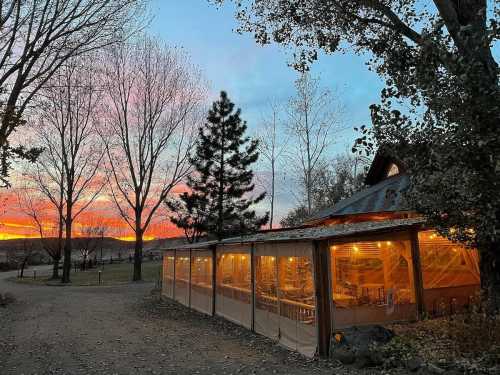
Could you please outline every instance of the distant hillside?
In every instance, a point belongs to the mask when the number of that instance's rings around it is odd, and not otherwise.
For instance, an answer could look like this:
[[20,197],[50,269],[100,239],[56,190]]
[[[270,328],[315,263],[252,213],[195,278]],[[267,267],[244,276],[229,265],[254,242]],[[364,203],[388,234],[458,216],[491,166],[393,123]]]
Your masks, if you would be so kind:
[[[76,258],[80,257],[79,249],[88,248],[94,249],[95,256],[100,257],[102,247],[103,258],[108,258],[111,256],[114,258],[126,257],[134,252],[134,242],[130,241],[125,241],[110,237],[104,237],[101,244],[101,238],[73,238],[73,257]],[[41,246],[41,240],[37,238],[28,238],[24,239],[0,240],[0,262],[5,261],[7,254],[20,253],[27,249],[32,249],[35,253],[39,253],[44,259],[48,260]],[[172,238],[158,239],[144,242],[144,251],[147,252],[151,251],[156,252],[164,248],[177,244],[181,244],[185,242],[184,237],[180,238]],[[46,241],[55,241],[55,238],[50,238]]]

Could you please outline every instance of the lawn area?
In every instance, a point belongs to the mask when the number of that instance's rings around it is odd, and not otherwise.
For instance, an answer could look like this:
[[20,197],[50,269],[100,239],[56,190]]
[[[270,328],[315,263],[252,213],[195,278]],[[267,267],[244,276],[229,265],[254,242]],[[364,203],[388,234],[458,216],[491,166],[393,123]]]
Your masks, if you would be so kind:
[[[109,285],[122,284],[131,282],[133,271],[133,264],[129,263],[123,263],[119,264],[107,264],[102,268],[95,268],[85,271],[78,270],[76,273],[72,268],[71,279],[72,285],[81,286],[95,286],[99,285],[99,271],[101,271],[101,285]],[[159,262],[144,262],[142,266],[142,271],[143,281],[154,282],[158,280],[160,276],[161,266],[162,262],[158,261]],[[43,285],[49,282],[49,275],[43,275],[34,280],[33,277],[26,277],[22,279],[13,278],[9,279],[20,283],[37,284]]]

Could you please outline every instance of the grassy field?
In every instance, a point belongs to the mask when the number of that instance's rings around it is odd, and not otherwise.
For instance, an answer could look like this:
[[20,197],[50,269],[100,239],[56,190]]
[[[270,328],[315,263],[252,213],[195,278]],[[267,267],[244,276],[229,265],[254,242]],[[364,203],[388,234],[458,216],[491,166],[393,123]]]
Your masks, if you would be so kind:
[[[71,279],[72,285],[81,286],[95,286],[99,285],[99,271],[101,271],[101,285],[111,285],[122,284],[131,282],[133,271],[133,264],[127,263],[123,263],[119,264],[107,264],[102,268],[100,267],[85,271],[80,271],[75,272],[72,268]],[[142,271],[143,281],[154,282],[160,278],[161,262],[157,262],[144,262],[142,266]],[[11,280],[21,283],[38,284],[42,285],[49,282],[49,275],[41,275],[34,280],[30,271],[29,276],[22,279],[12,278]],[[50,281],[50,283],[57,283],[57,281]]]

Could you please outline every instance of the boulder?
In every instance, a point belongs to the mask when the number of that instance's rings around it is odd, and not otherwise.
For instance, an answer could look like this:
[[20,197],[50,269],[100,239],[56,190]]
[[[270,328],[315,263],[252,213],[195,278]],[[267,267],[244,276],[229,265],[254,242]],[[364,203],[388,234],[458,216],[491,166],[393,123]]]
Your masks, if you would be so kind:
[[384,344],[390,341],[395,335],[393,331],[378,325],[368,325],[366,326],[352,327],[344,329],[336,334],[338,338],[338,344],[347,346],[351,348],[356,348],[359,350],[368,348],[374,344]]
[[353,364],[356,360],[356,356],[354,352],[351,350],[345,347],[341,347],[339,348],[333,352],[333,359],[335,359],[339,361],[343,364],[345,365],[349,365]]
[[363,369],[365,368],[381,366],[384,362],[381,354],[377,350],[361,349],[356,352],[356,358],[355,367],[359,369]]

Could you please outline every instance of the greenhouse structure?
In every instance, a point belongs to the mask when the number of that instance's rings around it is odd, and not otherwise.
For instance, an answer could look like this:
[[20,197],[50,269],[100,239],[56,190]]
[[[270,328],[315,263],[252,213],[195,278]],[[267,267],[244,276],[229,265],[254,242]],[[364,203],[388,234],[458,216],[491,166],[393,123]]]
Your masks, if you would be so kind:
[[330,344],[335,333],[349,326],[416,320],[424,314],[433,315],[453,314],[471,306],[478,297],[480,281],[477,251],[451,242],[426,225],[424,220],[413,212],[404,209],[402,193],[408,185],[408,177],[394,161],[377,155],[367,177],[368,188],[337,204],[332,209],[321,212],[301,227],[263,231],[250,235],[222,240],[182,245],[164,250],[162,295],[205,314],[219,316],[273,339],[285,346],[310,357],[315,355],[328,356]]

